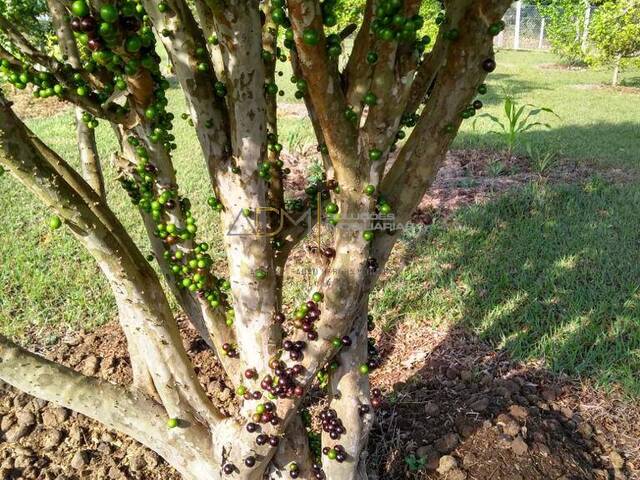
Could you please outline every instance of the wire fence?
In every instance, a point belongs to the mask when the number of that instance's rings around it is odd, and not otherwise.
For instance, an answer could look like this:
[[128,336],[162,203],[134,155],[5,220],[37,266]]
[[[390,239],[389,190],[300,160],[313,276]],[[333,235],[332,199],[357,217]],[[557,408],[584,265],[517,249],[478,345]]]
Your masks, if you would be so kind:
[[522,5],[517,2],[508,9],[503,18],[505,25],[505,29],[495,38],[495,46],[501,48],[544,50],[548,50],[550,45],[546,36],[546,20],[541,14],[536,5]]

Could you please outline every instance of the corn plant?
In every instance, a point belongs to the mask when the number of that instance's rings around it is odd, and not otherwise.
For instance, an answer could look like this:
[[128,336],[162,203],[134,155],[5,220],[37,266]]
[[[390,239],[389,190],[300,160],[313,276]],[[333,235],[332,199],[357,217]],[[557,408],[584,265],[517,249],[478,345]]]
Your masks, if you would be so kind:
[[552,128],[548,123],[534,121],[534,118],[544,113],[552,114],[560,118],[553,110],[547,107],[540,107],[530,104],[519,105],[511,95],[506,95],[504,102],[504,112],[506,121],[503,121],[497,117],[488,113],[481,114],[474,120],[473,127],[475,129],[477,121],[481,118],[488,118],[491,122],[499,127],[499,130],[493,130],[491,131],[505,137],[509,154],[513,152],[514,147],[517,145],[522,134],[538,126]]

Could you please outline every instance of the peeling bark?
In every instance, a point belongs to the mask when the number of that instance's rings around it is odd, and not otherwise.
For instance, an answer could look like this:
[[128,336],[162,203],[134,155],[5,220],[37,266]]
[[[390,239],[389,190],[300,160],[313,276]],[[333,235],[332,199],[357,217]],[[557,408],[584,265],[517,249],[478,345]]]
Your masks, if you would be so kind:
[[[336,61],[327,54],[319,0],[287,0],[295,46],[289,51],[296,77],[306,80],[305,101],[319,145],[327,146],[322,155],[327,175],[339,185],[330,192],[346,228],[339,223],[330,245],[336,253],[322,258],[313,291],[324,293],[320,317],[315,323],[318,339],[310,342],[301,330],[290,337],[307,343],[301,361],[284,363],[304,367],[296,383],[306,393],[320,370],[335,357],[341,364],[330,378],[330,402],[347,428],[340,441],[348,457],[343,464],[322,459],[327,479],[366,479],[366,440],[372,421],[372,414],[358,415],[358,406],[370,404],[368,378],[357,370],[367,359],[367,301],[396,241],[396,236],[379,233],[372,239],[362,236],[372,223],[361,215],[376,213],[376,197],[362,193],[371,184],[392,206],[396,222],[405,223],[434,177],[462,120],[460,113],[468,107],[486,74],[481,64],[493,55],[489,25],[500,19],[510,1],[462,0],[446,2],[447,19],[431,52],[420,63],[414,45],[379,40],[370,30],[375,14],[373,1],[367,1],[365,15],[346,69],[339,73]],[[55,211],[96,260],[114,292],[134,369],[131,391],[82,376],[33,355],[0,338],[0,377],[28,392],[75,409],[128,434],[157,451],[187,479],[224,478],[223,468],[234,468],[233,478],[255,480],[287,478],[290,464],[296,462],[302,479],[313,478],[307,434],[299,413],[302,397],[274,400],[279,423],[260,425],[261,432],[280,439],[278,446],[259,445],[244,427],[258,401],[245,399],[239,419],[225,418],[209,402],[183,347],[178,328],[156,274],[100,196],[98,169],[84,174],[94,190],[70,166],[23,126],[0,96],[0,163]],[[275,65],[263,51],[276,55],[276,30],[268,3],[197,0],[198,24],[185,0],[163,0],[167,7],[162,13],[155,0],[142,0],[150,21],[168,53],[185,96],[215,196],[223,207],[221,214],[231,289],[231,304],[215,310],[192,293],[172,287],[176,298],[206,342],[216,350],[231,383],[255,391],[264,375],[271,372],[270,360],[281,355],[283,330],[274,317],[283,309],[281,296],[287,259],[294,246],[305,238],[305,228],[290,225],[282,234],[285,248],[274,252],[269,236],[249,228],[242,210],[259,215],[262,207],[281,208],[284,196],[283,182],[277,177],[266,180],[259,174],[261,162],[275,162],[278,157],[267,149],[267,132],[277,134],[277,101],[265,95],[265,82],[273,82]],[[123,139],[132,134],[143,143],[156,170],[154,193],[178,188],[170,154],[151,141],[153,123],[144,119],[155,80],[145,68],[127,78],[129,114],[116,113],[98,104],[93,97],[79,98],[70,87],[77,72],[92,86],[105,85],[101,77],[110,72],[80,73],[77,55],[71,68],[33,48],[21,33],[0,16],[0,28],[25,59],[49,70],[66,89],[64,97],[92,114],[114,123],[123,151],[117,158],[124,171],[136,165],[136,154]],[[167,246],[155,234],[156,222],[150,214],[141,213],[155,255],[169,285],[175,283],[164,251],[193,251],[193,240]],[[384,162],[405,113],[417,114],[417,124],[389,169]],[[66,26],[63,4],[51,0],[51,11],[57,21],[61,48],[73,53],[76,42]],[[181,207],[162,213],[172,224],[185,225],[185,213]],[[223,343],[236,343],[241,358],[232,359],[221,353]],[[339,352],[331,340],[350,334],[352,347]],[[362,96],[369,90],[377,95],[377,105],[360,109]],[[416,14],[420,1],[406,0],[403,15]],[[319,43],[313,46],[303,40],[307,29],[318,32]],[[443,32],[455,26],[461,34],[456,41],[445,40]],[[9,51],[0,47],[0,57],[15,66],[19,62]],[[373,147],[385,152],[382,161],[372,162],[368,154]],[[361,120],[352,123],[344,113],[351,103]],[[370,67],[365,56],[372,49],[379,53],[378,63]],[[242,375],[247,368],[255,369],[259,378],[248,380]],[[166,429],[166,418],[179,419],[179,428]],[[215,32],[220,42],[216,47],[204,39]],[[257,459],[254,468],[243,468],[248,455]],[[56,379],[59,389],[43,381],[43,375]],[[27,375],[20,375],[19,365],[31,366]],[[267,223],[273,223],[272,211],[266,211]],[[226,314],[234,319],[231,328],[226,324]],[[337,444],[325,436],[324,446]],[[104,2],[90,1],[94,9]]]
[[88,127],[83,120],[83,110],[76,108],[76,123],[78,144],[82,174],[87,182],[98,194],[103,201],[106,201],[106,194],[103,175],[96,143],[94,130]]
[[[323,458],[323,468],[328,478],[367,480],[366,449],[369,432],[373,423],[373,410],[370,406],[368,376],[360,374],[357,367],[367,362],[367,354],[368,341],[366,303],[363,302],[362,308],[358,315],[358,319],[350,336],[353,342],[351,347],[340,353],[339,358],[340,367],[332,375],[330,385],[330,399],[329,408],[334,409],[345,426],[346,431],[338,441],[331,440],[327,433],[323,433],[323,445],[332,446],[338,444],[343,446],[347,454],[347,460],[341,463]],[[358,414],[361,405],[366,405],[371,408],[368,414]]]

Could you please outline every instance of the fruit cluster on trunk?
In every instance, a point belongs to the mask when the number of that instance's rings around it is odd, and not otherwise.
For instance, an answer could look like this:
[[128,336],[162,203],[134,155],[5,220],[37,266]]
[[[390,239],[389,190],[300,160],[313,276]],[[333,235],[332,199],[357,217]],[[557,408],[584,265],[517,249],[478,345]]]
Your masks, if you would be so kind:
[[[462,121],[483,106],[475,95],[485,93],[484,76],[495,69],[491,39],[505,27],[500,20],[510,1],[449,0],[435,20],[440,29],[435,42],[419,33],[425,22],[417,0],[366,0],[362,25],[337,30],[334,0],[240,1],[196,0],[191,7],[185,0],[49,0],[62,57],[39,52],[16,27],[0,15],[0,27],[13,48],[0,48],[0,70],[17,89],[30,85],[38,97],[56,96],[77,105],[79,125],[92,130],[101,119],[111,123],[121,146],[116,158],[122,185],[140,214],[153,248],[153,255],[145,258],[107,205],[97,158],[85,160],[82,176],[29,131],[12,111],[6,98],[0,101],[0,163],[52,209],[51,229],[67,226],[95,258],[112,287],[129,350],[134,377],[132,386],[119,387],[85,377],[27,352],[4,338],[0,343],[0,378],[34,395],[62,404],[129,434],[164,457],[186,478],[366,478],[366,439],[383,394],[369,390],[368,374],[381,360],[368,336],[373,320],[368,314],[368,298],[398,236],[394,224],[405,224],[436,173]],[[277,118],[278,62],[291,62],[296,97],[307,105],[326,177],[308,186],[302,198],[288,198],[283,186],[289,170],[280,158]],[[172,86],[160,69],[156,38],[161,39],[188,106],[182,119],[195,129],[211,184],[211,218],[195,219],[187,193],[178,186],[171,153],[177,148],[166,92]],[[239,418],[224,417],[209,401],[186,354],[162,284],[149,262],[156,262],[173,295],[207,344],[216,352],[242,406]],[[309,295],[294,306],[282,304],[287,258],[294,247],[307,240],[318,271]],[[306,393],[317,382],[327,394],[326,407],[319,416],[322,432],[312,432]],[[218,219],[227,234],[222,245],[211,245],[200,236],[197,222]],[[308,235],[318,217],[335,227],[333,238],[318,246]],[[261,218],[274,235],[236,230],[252,218]],[[218,276],[212,249],[225,248],[228,279]],[[338,67],[345,38],[357,31],[347,65]],[[306,225],[293,220],[308,208]],[[287,221],[279,225],[281,208]]]

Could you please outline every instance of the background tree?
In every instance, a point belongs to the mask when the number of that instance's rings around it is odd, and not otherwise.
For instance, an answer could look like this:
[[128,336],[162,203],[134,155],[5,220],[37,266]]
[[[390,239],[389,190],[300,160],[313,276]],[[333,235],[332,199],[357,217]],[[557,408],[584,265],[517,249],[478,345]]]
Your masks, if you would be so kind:
[[[428,41],[417,34],[425,24],[417,0],[368,0],[345,68],[337,68],[343,40],[353,28],[332,27],[336,2],[309,0],[236,1],[195,0],[196,18],[185,0],[48,1],[61,45],[59,56],[40,51],[6,16],[0,16],[0,28],[11,47],[0,49],[0,67],[14,86],[33,85],[39,96],[57,96],[82,108],[91,122],[103,119],[113,124],[121,141],[121,182],[142,216],[159,267],[178,302],[206,343],[215,351],[242,404],[238,416],[226,417],[211,403],[197,379],[158,275],[96,190],[19,120],[4,97],[0,101],[0,163],[52,210],[51,228],[68,227],[94,258],[111,285],[127,341],[133,374],[133,385],[120,386],[87,377],[28,352],[4,337],[0,341],[0,378],[27,393],[64,405],[126,433],[160,454],[186,478],[318,478],[345,479],[366,477],[363,451],[379,398],[370,396],[367,374],[375,366],[367,336],[367,300],[396,240],[395,229],[375,223],[375,215],[394,213],[396,223],[405,223],[434,178],[462,121],[483,106],[476,94],[485,92],[484,77],[495,68],[492,37],[500,32],[508,0],[449,0],[433,20],[439,28],[432,50],[426,52]],[[176,148],[165,92],[171,86],[160,70],[155,39],[160,37],[184,94],[214,194],[208,202],[229,234],[223,239],[228,279],[221,278],[207,243],[200,238],[187,195],[178,187],[170,153]],[[277,128],[276,61],[292,61],[298,97],[305,100],[328,177],[306,188],[307,197],[287,201]],[[282,303],[288,253],[307,237],[317,212],[305,217],[306,225],[295,220],[303,209],[318,205],[336,228],[332,239],[309,252],[317,258],[317,278],[308,296],[292,307]],[[329,395],[320,450],[310,450],[303,419],[306,395],[316,378],[327,385]],[[273,236],[238,231],[238,220],[266,208],[272,209],[262,215]],[[277,211],[282,208],[288,213],[282,229]],[[78,48],[80,65],[73,60],[72,47]]]
[[[46,48],[50,39],[51,29],[51,23],[50,18],[47,14],[47,5],[45,0],[22,1],[10,0],[0,0],[0,13],[8,20],[16,25],[20,25],[22,30],[28,33],[30,39],[34,45],[40,48]],[[0,35],[2,41],[6,47],[6,36]]]
[[571,65],[586,64],[586,48],[587,36],[593,2],[589,0],[538,0],[538,6],[542,15],[547,19],[546,34],[553,52],[559,56],[562,61]]
[[618,85],[619,73],[621,65],[635,61],[640,57],[640,1],[634,0],[622,0],[620,1],[606,1],[596,10],[590,29],[590,37],[594,48],[590,60],[592,64],[613,66],[612,85]]

